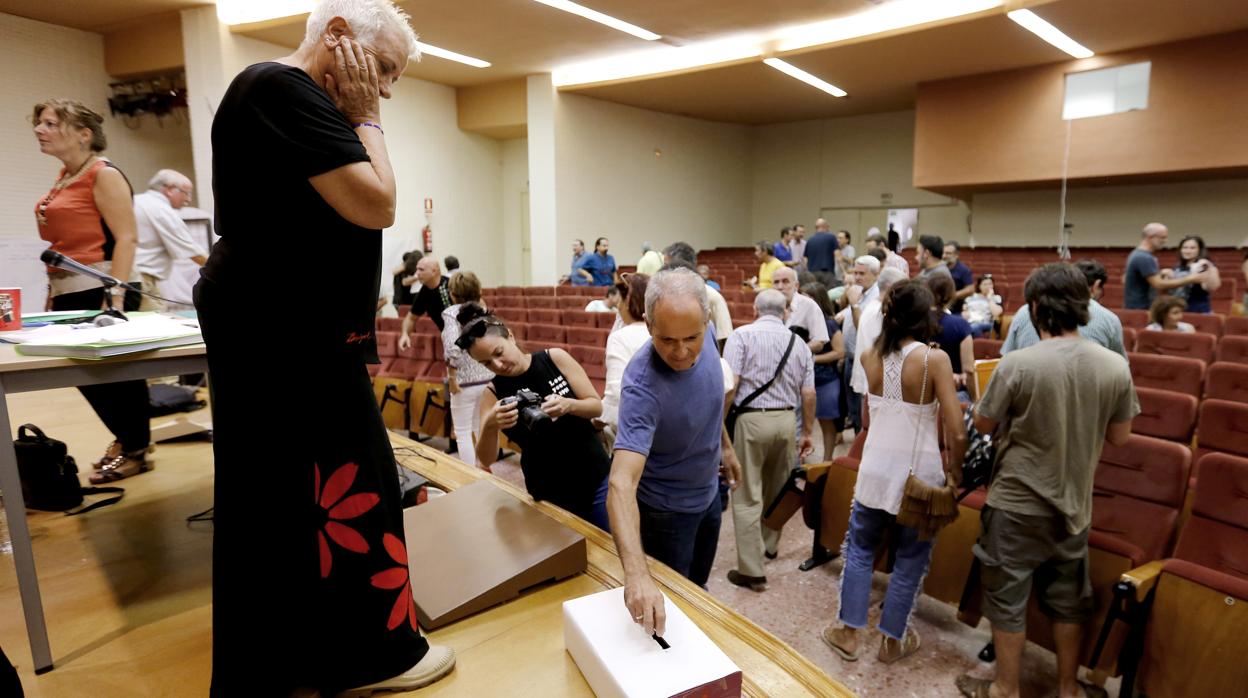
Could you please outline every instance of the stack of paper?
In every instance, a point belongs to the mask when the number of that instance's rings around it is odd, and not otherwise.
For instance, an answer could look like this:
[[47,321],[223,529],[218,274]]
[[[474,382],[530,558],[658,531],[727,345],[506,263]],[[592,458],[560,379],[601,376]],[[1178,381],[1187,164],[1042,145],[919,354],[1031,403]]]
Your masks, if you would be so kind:
[[663,638],[666,649],[632,620],[623,600],[623,587],[567,601],[563,604],[565,645],[597,698],[658,698],[662,697],[739,698],[742,684],[741,670],[675,605],[665,597],[666,626]]
[[193,320],[146,313],[130,313],[129,321],[99,328],[93,324],[77,325],[51,325],[12,332],[0,333],[0,341],[18,344],[18,353],[26,355],[53,356],[88,359],[100,359],[113,356],[162,348],[202,343],[202,337],[197,323]]

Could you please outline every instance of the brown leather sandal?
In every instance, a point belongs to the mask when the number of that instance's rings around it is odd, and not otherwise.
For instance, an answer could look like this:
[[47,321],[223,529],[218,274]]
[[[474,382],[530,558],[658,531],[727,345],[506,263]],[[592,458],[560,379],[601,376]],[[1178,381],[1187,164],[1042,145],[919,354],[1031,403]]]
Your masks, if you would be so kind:
[[905,634],[903,640],[899,641],[887,636],[883,637],[877,658],[881,663],[890,664],[900,660],[917,652],[921,645],[921,641],[916,631],[908,629]]
[[105,484],[118,481],[153,469],[154,465],[145,458],[149,449],[146,448],[131,452],[121,452],[111,459],[104,461],[97,470],[88,475],[91,484]]

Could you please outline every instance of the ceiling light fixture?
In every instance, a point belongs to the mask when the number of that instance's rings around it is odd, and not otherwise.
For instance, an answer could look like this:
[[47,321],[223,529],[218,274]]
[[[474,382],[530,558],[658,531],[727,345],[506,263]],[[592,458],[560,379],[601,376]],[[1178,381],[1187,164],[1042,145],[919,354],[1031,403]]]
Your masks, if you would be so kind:
[[1096,55],[1092,51],[1081,45],[1048,22],[1029,10],[1017,10],[1006,13],[1009,18],[1053,46],[1078,59],[1088,58]]
[[487,68],[491,66],[491,63],[477,58],[458,53],[422,42],[416,42],[423,55],[430,55],[448,60],[457,62],[477,68]]
[[660,39],[661,35],[649,31],[645,29],[616,18],[567,0],[536,0],[534,1],[590,20],[648,41],[654,41]]
[[778,52],[791,51],[843,41],[950,19],[976,13],[997,9],[1003,4],[1003,0],[896,0],[849,16],[784,28],[777,32],[778,43],[774,49]]
[[724,64],[753,59],[763,55],[757,39],[731,39],[673,47],[663,46],[645,50],[628,52],[603,59],[594,60],[557,68],[552,71],[552,82],[557,87],[614,81],[638,77],[680,72],[709,65]]
[[767,58],[763,62],[769,66],[809,85],[836,97],[844,97],[848,95],[846,91],[782,60],[775,58]]

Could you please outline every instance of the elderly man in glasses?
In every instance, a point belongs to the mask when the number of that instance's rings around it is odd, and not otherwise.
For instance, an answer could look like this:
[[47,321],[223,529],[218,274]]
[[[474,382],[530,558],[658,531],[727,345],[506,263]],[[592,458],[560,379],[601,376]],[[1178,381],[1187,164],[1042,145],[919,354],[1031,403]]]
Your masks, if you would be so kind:
[[[206,260],[205,253],[193,238],[186,224],[176,211],[191,202],[193,184],[187,176],[170,169],[162,169],[153,176],[148,185],[148,190],[134,197],[133,203],[138,232],[138,246],[136,250],[134,268],[140,276],[143,290],[161,296],[160,282],[168,279],[172,271],[173,262],[178,259],[190,259],[202,267]],[[164,301],[144,296],[140,306],[141,311],[165,311],[167,307]]]

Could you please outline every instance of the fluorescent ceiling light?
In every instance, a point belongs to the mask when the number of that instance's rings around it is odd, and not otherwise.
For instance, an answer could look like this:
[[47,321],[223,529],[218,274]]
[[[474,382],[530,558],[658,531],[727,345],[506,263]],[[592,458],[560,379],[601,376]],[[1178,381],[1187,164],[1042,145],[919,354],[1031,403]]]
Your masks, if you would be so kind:
[[659,40],[661,36],[637,26],[567,0],[534,0],[540,3],[590,20],[648,41]]
[[767,58],[763,62],[767,65],[794,78],[836,97],[844,97],[848,95],[844,90],[782,60],[775,58]]
[[681,47],[658,47],[642,51],[635,51],[558,68],[552,71],[552,82],[557,87],[594,83],[675,72],[712,65],[756,58],[763,54],[757,39],[731,39],[689,45]]
[[1002,0],[896,0],[852,15],[824,21],[788,27],[777,31],[778,43],[774,49],[778,52],[784,52],[863,37],[995,9],[1003,4]]
[[423,55],[430,55],[449,60],[461,63],[478,68],[487,68],[491,66],[491,63],[483,60],[451,51],[421,42],[416,42]]
[[1093,52],[1075,41],[1048,22],[1029,10],[1017,10],[1006,13],[1009,18],[1055,47],[1078,59],[1093,57]]

